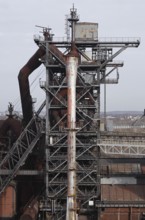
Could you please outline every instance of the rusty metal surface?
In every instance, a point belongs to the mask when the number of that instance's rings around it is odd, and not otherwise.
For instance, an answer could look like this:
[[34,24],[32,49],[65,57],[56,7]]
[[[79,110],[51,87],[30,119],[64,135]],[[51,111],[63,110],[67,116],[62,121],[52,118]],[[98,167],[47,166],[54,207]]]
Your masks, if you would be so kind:
[[101,185],[101,200],[104,201],[114,201],[119,202],[126,201],[130,202],[137,201],[144,201],[145,199],[145,185]]
[[145,174],[145,165],[141,165],[141,170],[142,174]]
[[32,99],[30,93],[29,81],[28,78],[31,73],[37,68],[41,65],[41,61],[38,59],[41,58],[45,55],[45,50],[43,48],[39,48],[36,52],[29,60],[20,71],[18,77],[19,84],[20,90],[21,99],[23,115],[24,121],[26,125],[30,120],[31,119],[33,114],[32,109]]
[[12,137],[15,141],[19,136],[21,131],[22,125],[21,127],[21,123],[20,121],[13,118],[9,118],[5,120],[0,128],[0,136],[7,136],[7,132],[10,131],[13,133],[10,135],[14,136]]
[[101,214],[101,220],[109,220],[107,219],[116,220],[126,220],[124,219],[128,220],[132,219],[133,220],[139,220],[144,218],[141,218],[143,213],[145,212],[145,208],[106,208]]
[[1,120],[0,121],[0,129],[3,123],[4,123],[5,119]]
[[65,64],[65,57],[63,53],[53,44],[50,44],[49,47],[50,52],[52,53],[53,57],[55,57],[55,59],[63,64]]
[[30,204],[28,204],[28,205],[25,209],[23,214],[21,215],[20,220],[36,220],[37,218],[38,211],[39,207],[38,208],[38,203],[37,199],[33,199],[35,200],[32,200]]
[[[20,71],[18,77],[20,91],[22,107],[24,121],[26,125],[31,119],[33,114],[32,109],[32,98],[30,92],[29,80],[28,79],[29,75],[43,63],[39,60],[42,59],[46,52],[44,47],[40,47],[36,52],[28,61]],[[55,57],[56,60],[61,61],[62,64],[66,63],[65,62],[65,58],[63,54],[55,45],[51,44],[50,46],[49,44],[49,49],[53,57]]]
[[101,167],[101,174],[107,175],[115,174],[119,175],[117,174],[140,174],[141,172],[141,168],[139,163],[130,164],[128,163],[114,163],[116,164],[111,164],[104,166]]
[[16,194],[15,187],[10,185],[10,186],[7,187],[5,191],[0,198],[0,218],[11,218],[15,216],[16,212]]

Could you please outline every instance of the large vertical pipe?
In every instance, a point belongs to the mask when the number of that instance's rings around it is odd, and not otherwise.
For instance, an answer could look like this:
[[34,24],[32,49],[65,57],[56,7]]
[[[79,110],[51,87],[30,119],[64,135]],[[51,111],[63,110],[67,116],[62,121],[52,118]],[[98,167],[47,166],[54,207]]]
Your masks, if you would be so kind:
[[67,105],[68,103],[67,110],[67,116],[68,136],[68,183],[67,202],[67,207],[66,220],[76,220],[76,79],[77,75],[78,59],[78,55],[77,55],[76,51],[73,50],[68,54],[66,64],[67,84],[68,88],[67,97]]

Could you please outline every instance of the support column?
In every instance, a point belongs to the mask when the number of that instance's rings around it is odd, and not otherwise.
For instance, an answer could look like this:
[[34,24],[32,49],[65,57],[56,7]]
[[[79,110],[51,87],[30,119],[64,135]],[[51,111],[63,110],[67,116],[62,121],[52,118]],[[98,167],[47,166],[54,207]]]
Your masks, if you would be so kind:
[[67,105],[68,103],[67,110],[67,116],[68,136],[68,154],[67,152],[68,158],[68,182],[67,201],[67,207],[66,220],[76,220],[76,214],[77,216],[76,209],[77,211],[76,202],[76,82],[77,74],[78,60],[78,56],[76,56],[76,51],[72,51],[68,54],[67,59],[66,66],[67,84],[68,88],[67,95]]

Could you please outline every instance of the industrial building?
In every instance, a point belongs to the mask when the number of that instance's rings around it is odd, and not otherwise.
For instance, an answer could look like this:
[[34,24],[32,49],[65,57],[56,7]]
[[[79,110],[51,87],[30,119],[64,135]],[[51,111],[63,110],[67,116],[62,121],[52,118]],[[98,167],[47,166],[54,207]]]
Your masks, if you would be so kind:
[[[133,220],[145,219],[145,182],[144,178],[145,170],[145,133],[101,130],[100,115],[100,89],[101,85],[112,84],[117,84],[119,77],[118,70],[115,78],[110,77],[112,72],[123,66],[123,63],[114,61],[115,58],[126,49],[132,47],[137,48],[140,43],[139,39],[134,38],[128,39],[99,39],[98,34],[98,23],[86,22],[80,22],[77,11],[74,7],[70,10],[70,14],[66,20],[66,29],[67,37],[59,41],[54,39],[51,29],[42,27],[43,35],[33,39],[38,46],[38,50],[35,53],[21,69],[18,76],[23,115],[23,119],[16,118],[13,113],[14,109],[10,102],[7,117],[0,126],[0,220],[9,220],[13,219],[28,220],[44,219],[51,220]],[[29,78],[30,74],[42,64],[46,67],[46,81],[40,81],[40,87],[46,95],[45,99],[37,110],[33,111],[33,101],[30,93]],[[45,110],[45,115],[40,114]]]

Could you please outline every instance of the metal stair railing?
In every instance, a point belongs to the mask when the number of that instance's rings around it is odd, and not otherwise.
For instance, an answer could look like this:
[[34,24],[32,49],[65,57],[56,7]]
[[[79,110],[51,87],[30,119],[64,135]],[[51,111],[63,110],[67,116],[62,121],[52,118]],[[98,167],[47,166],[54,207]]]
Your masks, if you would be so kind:
[[10,170],[10,174],[5,176],[1,176],[0,179],[0,195],[4,190],[7,187],[11,181],[17,174],[17,172],[19,169],[25,162],[28,156],[32,151],[34,147],[39,139],[42,133],[42,129],[43,125],[42,126],[41,119],[37,117],[39,116],[34,116],[28,124],[12,147],[7,154],[0,163],[0,169],[3,169]]

